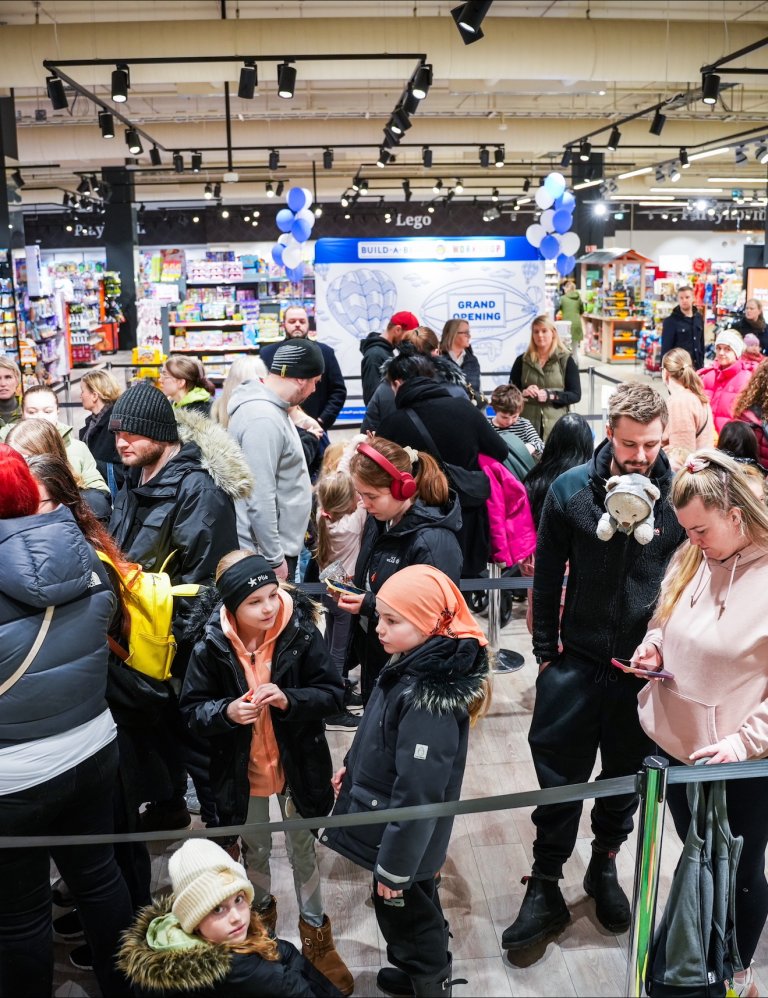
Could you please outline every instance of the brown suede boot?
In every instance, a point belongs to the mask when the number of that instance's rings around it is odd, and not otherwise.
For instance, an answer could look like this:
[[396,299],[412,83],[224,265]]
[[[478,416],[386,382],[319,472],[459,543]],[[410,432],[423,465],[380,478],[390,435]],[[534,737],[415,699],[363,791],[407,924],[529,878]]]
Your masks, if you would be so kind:
[[276,929],[277,915],[276,898],[270,895],[270,901],[267,907],[257,910],[266,930],[272,938],[276,938]]
[[354,978],[337,952],[333,938],[331,924],[326,914],[323,925],[319,927],[313,926],[300,917],[298,926],[302,944],[302,955],[345,996],[352,995],[354,987]]

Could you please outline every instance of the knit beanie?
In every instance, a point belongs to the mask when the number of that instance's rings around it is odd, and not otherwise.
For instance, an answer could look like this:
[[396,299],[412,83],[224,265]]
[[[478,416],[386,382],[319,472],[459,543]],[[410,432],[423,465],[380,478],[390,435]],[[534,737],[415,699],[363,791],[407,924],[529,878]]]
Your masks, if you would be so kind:
[[754,348],[760,349],[760,340],[755,334],[749,333],[744,336],[744,347],[747,348],[756,349]]
[[312,378],[323,374],[325,370],[325,364],[323,355],[319,345],[315,342],[306,338],[293,338],[281,344],[275,352],[270,369],[271,373],[276,374],[283,378],[302,379]]
[[130,387],[115,403],[110,416],[109,431],[131,433],[157,441],[175,443],[179,440],[177,424],[171,404],[162,392],[147,381],[142,381]]
[[731,348],[736,355],[737,359],[741,357],[744,349],[744,342],[739,332],[733,329],[727,329],[718,333],[715,343],[716,346],[722,344]]
[[237,893],[243,893],[251,904],[254,898],[254,890],[242,865],[236,862],[218,844],[206,839],[189,839],[169,858],[168,867],[174,899],[172,909],[184,931],[190,934],[211,911],[223,901]]

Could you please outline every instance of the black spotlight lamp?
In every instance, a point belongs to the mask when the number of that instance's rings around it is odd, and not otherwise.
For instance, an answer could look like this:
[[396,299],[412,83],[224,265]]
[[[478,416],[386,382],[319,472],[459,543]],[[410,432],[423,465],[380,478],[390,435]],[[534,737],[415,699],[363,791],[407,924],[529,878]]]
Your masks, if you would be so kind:
[[591,156],[591,152],[592,148],[591,143],[587,140],[580,142],[579,151],[579,159],[583,162],[588,162]]
[[138,155],[144,150],[138,133],[135,128],[126,128],[125,135],[126,143],[132,155]]
[[432,65],[427,63],[422,63],[416,70],[412,78],[411,83],[412,93],[419,101],[426,97],[432,82]]
[[437,179],[433,186],[433,193],[437,194],[441,193],[443,186],[443,182],[441,179]]
[[402,107],[406,114],[411,115],[417,111],[419,104],[419,100],[413,92],[411,83],[409,83],[404,97],[402,101]]
[[562,156],[560,164],[562,168],[566,168],[570,166],[572,159],[572,155],[573,151],[571,146],[566,146]]
[[267,182],[265,190],[267,198],[274,198],[274,191],[273,186],[271,182]]
[[284,181],[281,180],[277,182],[275,193],[278,198],[282,196],[284,191]]
[[383,144],[385,148],[389,149],[399,144],[402,138],[402,134],[396,134],[387,126],[383,129],[384,137]]
[[404,194],[404,198],[406,203],[410,202],[412,196],[412,192],[409,180],[405,179],[402,183],[402,186]]
[[211,200],[213,197],[213,192],[211,184],[207,183],[204,189],[204,198],[207,200]]
[[392,160],[393,156],[391,152],[383,146],[379,148],[379,153],[376,165],[381,168],[387,165]]
[[98,121],[102,137],[106,139],[111,139],[115,137],[115,128],[113,115],[108,111],[103,109],[98,112]]
[[25,182],[23,178],[19,169],[15,169],[11,174],[11,179],[16,187],[17,189],[21,189],[25,186]]
[[660,136],[666,122],[666,116],[662,113],[660,108],[657,108],[654,115],[649,131],[651,135]]
[[702,79],[702,101],[708,105],[715,105],[719,97],[721,80],[720,76],[714,73],[704,73]]
[[394,134],[401,135],[410,128],[412,124],[402,107],[398,106],[394,111],[387,126]]
[[237,96],[242,99],[250,100],[254,98],[254,94],[258,83],[257,74],[257,69],[254,61],[248,60],[240,71],[238,90]]
[[617,126],[613,126],[608,139],[607,144],[608,150],[615,152],[618,148],[621,138],[621,133]]
[[488,168],[490,161],[490,156],[488,148],[485,146],[481,146],[479,150],[479,156],[480,166],[483,168]]
[[665,178],[664,170],[662,166],[657,166],[655,169],[655,178],[656,182],[663,182]]
[[504,167],[505,163],[505,154],[503,146],[497,146],[495,150],[494,157],[494,164],[496,168],[500,168]]
[[351,187],[354,192],[359,192],[360,188],[361,181],[359,175],[356,175],[351,183]]
[[79,185],[76,189],[79,194],[84,195],[89,195],[91,192],[91,186],[90,182],[88,178],[83,176],[80,181]]
[[295,67],[287,62],[282,62],[277,69],[278,91],[278,96],[285,99],[291,99],[294,95],[297,72]]
[[184,162],[182,153],[178,151],[173,153],[172,161],[173,163],[174,172],[180,174],[184,172]]
[[334,157],[333,151],[330,147],[326,147],[323,152],[323,167],[326,171],[332,169]]
[[689,157],[687,151],[688,150],[684,147],[679,148],[679,160],[681,169],[686,169],[690,167]]
[[432,167],[433,161],[433,152],[429,146],[423,146],[422,149],[422,163],[424,167],[428,169]]
[[279,163],[279,152],[274,148],[270,150],[268,161],[268,166],[270,171],[274,171],[278,169]]
[[359,183],[359,190],[361,194],[367,194],[369,189],[368,181],[365,179],[361,179]]
[[466,0],[468,1],[452,9],[451,14],[456,24],[463,42],[467,45],[482,39],[484,35],[480,26],[491,5],[492,0]]
[[191,168],[193,173],[199,173],[202,168],[202,154],[198,151],[196,151],[191,153]]
[[213,190],[213,197],[217,200],[221,198],[221,192],[222,188],[220,183],[215,183]]
[[130,80],[129,67],[125,64],[118,64],[115,70],[112,71],[111,78],[111,93],[113,102],[118,103],[123,103],[127,101],[127,93],[130,88]]
[[62,110],[68,108],[68,102],[62,81],[57,75],[53,75],[46,78],[47,95],[51,102],[53,110]]

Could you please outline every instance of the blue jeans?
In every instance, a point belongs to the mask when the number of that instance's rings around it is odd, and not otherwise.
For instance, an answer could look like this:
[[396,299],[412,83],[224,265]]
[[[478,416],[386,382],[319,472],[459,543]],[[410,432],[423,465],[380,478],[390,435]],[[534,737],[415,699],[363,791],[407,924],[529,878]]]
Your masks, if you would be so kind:
[[[0,849],[0,997],[7,998],[23,995],[50,996],[53,982],[53,949],[51,915],[50,860],[51,856],[73,895],[94,960],[94,969],[103,995],[118,998],[131,994],[126,980],[113,964],[121,932],[130,925],[133,915],[130,895],[113,855],[113,845],[86,845],[67,847]],[[118,752],[115,740],[93,756],[52,780],[16,793],[0,796],[0,828],[5,835],[107,834],[113,831],[112,793],[117,777]]]

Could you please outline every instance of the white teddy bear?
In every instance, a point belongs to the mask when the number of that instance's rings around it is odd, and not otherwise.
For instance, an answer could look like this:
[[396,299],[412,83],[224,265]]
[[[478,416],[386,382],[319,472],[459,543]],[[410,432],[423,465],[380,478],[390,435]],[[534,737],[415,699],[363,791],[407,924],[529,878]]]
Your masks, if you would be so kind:
[[598,538],[607,542],[617,531],[634,536],[637,542],[644,545],[650,542],[654,535],[654,504],[660,497],[660,490],[647,478],[637,473],[610,477],[606,483],[606,494],[605,505],[607,512],[603,514],[598,523],[597,530]]

